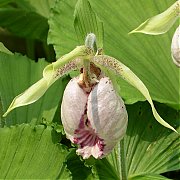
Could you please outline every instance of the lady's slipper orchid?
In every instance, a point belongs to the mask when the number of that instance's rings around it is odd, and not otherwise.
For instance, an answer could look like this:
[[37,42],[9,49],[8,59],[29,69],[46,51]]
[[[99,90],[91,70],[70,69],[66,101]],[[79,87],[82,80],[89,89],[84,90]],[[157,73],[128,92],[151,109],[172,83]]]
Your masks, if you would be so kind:
[[127,112],[123,100],[117,94],[114,89],[112,83],[110,79],[106,77],[102,77],[97,84],[93,85],[90,92],[88,92],[81,87],[80,87],[78,83],[79,79],[75,78],[70,81],[65,89],[61,109],[61,113],[62,121],[67,137],[74,143],[79,145],[79,150],[78,148],[77,153],[83,156],[83,158],[88,158],[92,155],[96,158],[100,158],[110,153],[118,141],[122,139],[125,134],[127,126],[128,118]]
[[121,77],[130,84],[140,91],[148,101],[150,103],[154,117],[162,125],[176,132],[177,131],[160,117],[155,108],[148,90],[141,80],[126,66],[114,58],[106,55],[101,55],[102,49],[97,50],[94,46],[95,40],[95,36],[91,33],[88,37],[91,41],[86,41],[90,45],[79,46],[69,53],[63,56],[55,62],[45,67],[42,79],[40,80],[29,88],[23,93],[15,97],[4,116],[5,117],[9,112],[18,107],[30,104],[38,100],[56,80],[73,70],[80,69],[81,75],[77,78],[72,79],[67,86],[64,93],[61,112],[62,120],[67,137],[73,142],[79,145],[77,153],[83,156],[83,158],[88,158],[92,155],[96,158],[101,158],[111,152],[111,151],[119,140],[122,139],[126,131],[127,125],[127,113],[123,102],[121,98],[115,90],[117,89],[116,78]]

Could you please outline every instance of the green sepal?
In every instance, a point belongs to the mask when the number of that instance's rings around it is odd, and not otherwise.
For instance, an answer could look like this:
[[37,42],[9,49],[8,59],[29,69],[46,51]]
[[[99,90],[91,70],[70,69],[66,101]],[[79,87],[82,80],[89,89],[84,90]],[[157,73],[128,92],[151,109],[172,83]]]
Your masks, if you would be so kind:
[[62,76],[74,70],[78,69],[79,65],[78,66],[79,62],[76,58],[90,58],[91,56],[91,51],[89,51],[89,49],[84,46],[77,46],[74,50],[67,54],[62,57],[55,62],[46,66],[44,69],[43,74],[43,78],[41,79],[26,90],[21,94],[15,97],[10,105],[8,109],[3,116],[3,117],[7,116],[8,113],[14,109],[18,107],[23,106],[34,103],[35,102],[41,97],[42,97],[49,87]]
[[169,30],[180,16],[180,2],[178,1],[176,2],[166,10],[160,14],[157,15],[148,19],[144,22],[138,27],[130,32],[129,34],[134,33],[141,33],[153,35],[157,35],[165,33]]

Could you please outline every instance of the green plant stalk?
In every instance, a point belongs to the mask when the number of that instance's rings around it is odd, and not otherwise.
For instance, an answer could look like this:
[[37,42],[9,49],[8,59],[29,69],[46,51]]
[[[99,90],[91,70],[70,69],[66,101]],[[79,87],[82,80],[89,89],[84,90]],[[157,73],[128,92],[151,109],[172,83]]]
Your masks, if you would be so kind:
[[[89,87],[91,81],[90,66],[90,61],[88,59],[84,59],[83,62],[83,81],[84,81],[86,86]],[[97,50],[96,43],[96,36],[92,33],[91,33],[87,35],[85,41],[85,46],[91,50],[94,51],[96,48]]]
[[83,80],[85,83],[86,87],[89,87],[91,81],[90,66],[90,61],[88,60],[83,60]]
[[127,174],[126,159],[126,155],[124,143],[124,137],[120,142],[120,159],[121,165],[120,163],[121,167],[121,172],[120,176],[122,180],[127,180]]

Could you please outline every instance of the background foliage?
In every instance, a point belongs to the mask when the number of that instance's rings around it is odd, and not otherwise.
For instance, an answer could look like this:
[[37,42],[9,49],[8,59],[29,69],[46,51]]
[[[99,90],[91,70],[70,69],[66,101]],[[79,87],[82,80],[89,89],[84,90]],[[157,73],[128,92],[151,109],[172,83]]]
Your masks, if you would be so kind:
[[[39,101],[31,105],[14,110],[6,119],[1,117],[13,98],[42,77],[42,70],[48,63],[63,55],[82,43],[85,35],[90,31],[96,33],[99,41],[99,47],[103,46],[105,53],[119,59],[136,73],[149,89],[158,111],[164,119],[179,131],[179,119],[180,99],[179,82],[180,74],[178,69],[172,62],[170,51],[171,40],[178,23],[178,21],[170,31],[163,35],[157,36],[148,36],[141,34],[128,35],[129,32],[150,17],[162,12],[175,2],[174,0],[163,1],[147,0],[145,4],[143,0],[105,0],[88,0],[79,0],[76,6],[77,0],[23,0],[19,1],[9,0],[0,0],[0,45],[0,148],[0,178],[45,178],[68,179],[120,179],[122,171],[126,171],[129,179],[166,179],[164,175],[169,176],[169,174],[161,174],[170,171],[176,171],[180,169],[179,159],[180,155],[178,135],[158,124],[153,117],[149,105],[145,102],[137,102],[145,100],[135,89],[122,80],[118,80],[121,95],[126,102],[129,118],[128,130],[125,137],[124,150],[125,161],[122,166],[120,155],[120,143],[108,157],[101,160],[89,159],[84,161],[76,155],[75,148],[65,137],[60,118],[60,105],[64,89],[70,77],[66,76],[57,81]],[[169,177],[173,179],[173,172]]]

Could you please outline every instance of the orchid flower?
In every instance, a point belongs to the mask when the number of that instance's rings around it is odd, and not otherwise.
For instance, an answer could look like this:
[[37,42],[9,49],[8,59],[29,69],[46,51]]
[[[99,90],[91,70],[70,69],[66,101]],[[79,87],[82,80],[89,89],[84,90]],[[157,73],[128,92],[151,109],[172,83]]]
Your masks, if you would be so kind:
[[95,35],[91,33],[86,36],[85,45],[78,46],[69,53],[63,56],[55,62],[46,66],[43,71],[43,77],[37,82],[27,89],[26,91],[14,98],[8,109],[3,116],[5,117],[9,113],[15,108],[33,103],[43,96],[43,95],[52,84],[64,75],[74,70],[80,70],[80,75],[72,79],[68,84],[64,92],[61,109],[62,124],[63,124],[67,138],[71,140],[72,143],[78,144],[78,148],[77,153],[85,159],[90,157],[91,155],[97,158],[101,158],[110,153],[117,143],[118,141],[122,139],[126,132],[128,121],[128,115],[123,101],[117,91],[118,86],[116,83],[116,78],[122,78],[141,92],[150,104],[155,118],[160,124],[176,132],[176,130],[161,118],[154,106],[148,90],[141,80],[126,66],[118,60],[112,57],[102,54],[102,49],[96,49],[96,39]]

